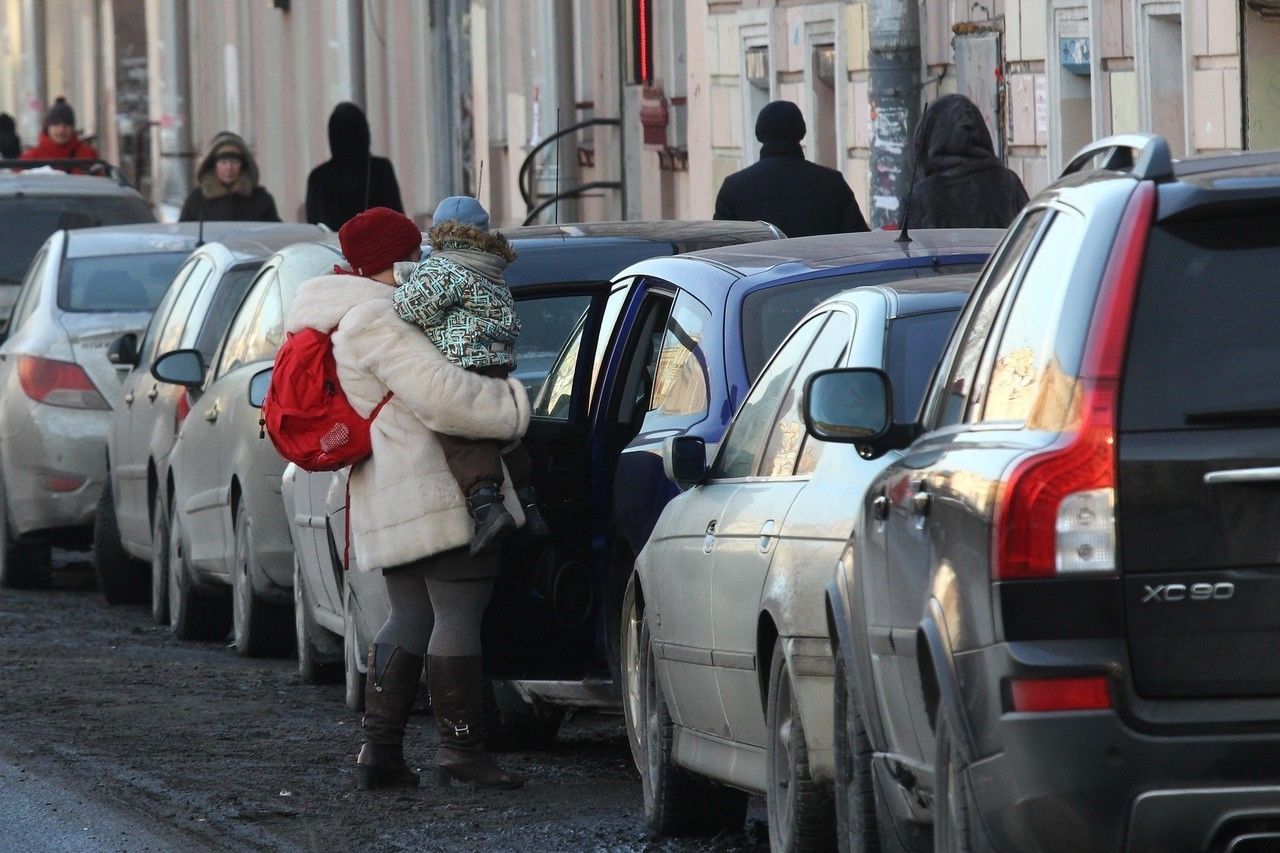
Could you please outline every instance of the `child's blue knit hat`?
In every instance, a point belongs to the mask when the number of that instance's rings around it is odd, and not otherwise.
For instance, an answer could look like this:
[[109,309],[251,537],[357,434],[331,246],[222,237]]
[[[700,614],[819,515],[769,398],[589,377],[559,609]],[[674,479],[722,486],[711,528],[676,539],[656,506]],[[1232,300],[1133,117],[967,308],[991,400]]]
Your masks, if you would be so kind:
[[433,225],[437,225],[449,220],[456,221],[477,227],[483,230],[489,230],[489,216],[483,207],[475,198],[467,196],[455,196],[446,198],[439,203],[433,215]]

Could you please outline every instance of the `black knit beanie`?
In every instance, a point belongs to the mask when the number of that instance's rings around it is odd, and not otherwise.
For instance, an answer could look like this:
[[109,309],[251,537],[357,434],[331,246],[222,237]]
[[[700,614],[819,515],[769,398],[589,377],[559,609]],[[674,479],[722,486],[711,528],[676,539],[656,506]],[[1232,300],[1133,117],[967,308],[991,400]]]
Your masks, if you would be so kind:
[[57,124],[63,124],[75,126],[75,115],[73,109],[66,101],[64,97],[59,96],[47,112],[45,120],[45,127]]
[[798,142],[806,136],[807,128],[802,114],[796,103],[780,100],[771,102],[762,108],[756,122],[755,133],[757,140],[763,143],[772,142]]

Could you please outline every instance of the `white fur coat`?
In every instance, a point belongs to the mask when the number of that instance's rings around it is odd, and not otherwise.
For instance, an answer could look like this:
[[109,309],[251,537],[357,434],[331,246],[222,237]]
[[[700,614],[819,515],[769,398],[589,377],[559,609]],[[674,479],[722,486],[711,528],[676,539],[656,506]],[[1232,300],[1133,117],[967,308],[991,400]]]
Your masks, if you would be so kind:
[[[328,275],[302,283],[294,300],[285,326],[290,332],[309,327],[324,331],[338,327],[332,339],[341,387],[355,410],[367,417],[390,390],[394,394],[371,426],[373,456],[352,469],[350,479],[350,523],[353,549],[359,568],[366,571],[396,566],[469,543],[474,528],[461,490],[451,474],[436,433],[509,441],[521,437],[529,424],[529,402],[523,386],[515,379],[493,379],[463,370],[446,360],[420,329],[398,318],[392,306],[393,287],[364,277]],[[504,487],[505,504],[521,525],[524,517],[507,477]]]

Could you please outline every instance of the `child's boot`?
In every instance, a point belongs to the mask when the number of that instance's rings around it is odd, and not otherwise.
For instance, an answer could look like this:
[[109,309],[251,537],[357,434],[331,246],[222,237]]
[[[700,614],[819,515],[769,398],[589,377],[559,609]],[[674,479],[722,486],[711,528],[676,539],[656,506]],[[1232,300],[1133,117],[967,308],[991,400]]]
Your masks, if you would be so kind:
[[468,510],[475,523],[475,530],[470,545],[470,553],[473,557],[491,553],[516,527],[515,520],[503,504],[503,497],[500,487],[494,484],[483,486],[466,498]]
[[536,503],[537,499],[536,492],[533,486],[526,486],[517,490],[517,497],[523,509],[525,517],[525,531],[532,539],[541,539],[549,537],[551,532]]

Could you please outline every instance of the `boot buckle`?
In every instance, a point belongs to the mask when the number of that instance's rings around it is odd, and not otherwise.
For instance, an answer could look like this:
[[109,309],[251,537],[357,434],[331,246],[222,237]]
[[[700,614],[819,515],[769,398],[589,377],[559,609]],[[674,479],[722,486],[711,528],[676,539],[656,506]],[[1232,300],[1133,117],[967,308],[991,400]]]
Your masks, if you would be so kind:
[[469,724],[462,723],[453,725],[454,736],[460,738],[467,738],[470,734]]

